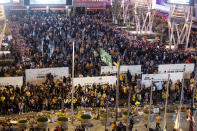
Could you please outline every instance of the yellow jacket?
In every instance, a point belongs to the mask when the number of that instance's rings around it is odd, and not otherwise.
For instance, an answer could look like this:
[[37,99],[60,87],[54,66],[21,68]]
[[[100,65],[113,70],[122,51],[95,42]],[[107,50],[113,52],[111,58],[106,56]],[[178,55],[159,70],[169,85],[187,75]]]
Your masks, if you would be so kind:
[[156,119],[156,123],[160,123],[160,121],[161,117],[159,116],[157,116]]
[[1,98],[2,103],[3,102],[5,101],[5,97],[3,95]]

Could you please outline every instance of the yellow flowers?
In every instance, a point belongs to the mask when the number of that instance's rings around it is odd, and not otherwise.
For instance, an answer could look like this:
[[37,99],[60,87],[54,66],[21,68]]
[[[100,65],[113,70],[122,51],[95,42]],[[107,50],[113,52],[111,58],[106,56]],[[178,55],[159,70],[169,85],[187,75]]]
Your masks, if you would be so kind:
[[136,101],[135,105],[140,105],[140,102]]

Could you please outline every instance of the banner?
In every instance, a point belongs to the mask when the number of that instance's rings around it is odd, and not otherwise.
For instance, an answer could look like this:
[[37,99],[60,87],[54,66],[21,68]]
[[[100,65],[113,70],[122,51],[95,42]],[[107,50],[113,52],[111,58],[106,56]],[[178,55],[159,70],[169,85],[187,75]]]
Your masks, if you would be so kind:
[[102,76],[98,77],[84,77],[80,78],[82,77],[78,78],[74,78],[73,83],[74,81],[74,86],[76,86],[80,84],[81,86],[97,84],[97,85],[100,84],[111,84],[111,85],[115,84],[117,79],[116,76]]
[[190,73],[194,71],[194,63],[190,64],[169,64],[159,65],[158,70],[159,73],[170,73],[183,72],[184,70],[184,65],[185,67],[185,72],[190,72]]
[[23,84],[23,77],[0,77],[0,86],[13,85],[11,86],[17,87],[15,86],[21,87]]
[[30,5],[33,4],[45,4],[43,5],[52,4],[57,4],[55,5],[60,4],[66,4],[66,0],[30,0]]
[[[129,70],[131,74],[132,75],[137,74],[141,74],[141,65],[121,65],[120,68],[120,73],[125,73]],[[115,66],[112,67],[114,68],[111,68],[107,66],[102,66],[101,69],[101,74],[107,74],[105,73],[116,74],[117,72],[117,67]]]
[[61,79],[65,76],[66,78],[69,74],[69,68],[67,67],[58,67],[56,68],[48,68],[32,69],[27,69],[25,70],[26,78],[26,82],[39,84],[40,83],[44,82],[46,80],[45,78],[47,74],[51,73],[55,79]]
[[111,55],[110,55],[102,49],[100,49],[100,52],[101,60],[110,67],[112,68],[112,60]]
[[[168,74],[143,74],[142,77],[142,85],[145,85],[145,87],[150,87],[151,85],[151,80],[157,85],[161,82],[169,81],[168,80]],[[178,82],[176,81],[178,80],[182,81],[183,77],[183,73],[169,73],[170,75],[170,80],[174,83]]]

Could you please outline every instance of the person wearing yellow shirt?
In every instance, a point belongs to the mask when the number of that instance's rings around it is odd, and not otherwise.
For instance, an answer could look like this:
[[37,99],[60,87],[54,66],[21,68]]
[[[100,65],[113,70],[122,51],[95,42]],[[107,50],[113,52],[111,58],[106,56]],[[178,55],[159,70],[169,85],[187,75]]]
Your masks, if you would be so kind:
[[97,91],[96,89],[94,93],[95,97],[97,96]]
[[12,94],[12,90],[14,89],[10,88],[9,92],[10,90],[10,94]]
[[1,96],[1,102],[4,103],[5,99],[5,97],[3,96]]
[[91,61],[90,66],[91,69],[93,67],[93,63]]
[[56,99],[54,97],[52,100],[53,104],[56,104]]
[[88,69],[89,71],[90,67],[89,63],[88,62],[86,65],[86,69]]
[[191,119],[190,118],[189,119],[191,111],[189,108],[188,108],[186,112],[187,114],[187,120]]
[[156,118],[156,128],[159,129],[160,129],[160,125],[161,117],[159,113],[158,116]]
[[125,86],[123,89],[124,94],[128,93],[127,92],[127,88]]
[[165,102],[166,99],[166,92],[163,91],[162,93],[162,97]]
[[107,88],[107,86],[105,84],[103,87],[103,90],[106,90]]
[[134,86],[135,93],[136,91],[137,93],[137,88],[138,90],[137,86]]
[[197,90],[195,90],[195,99],[197,102]]
[[190,78],[190,82],[192,85],[195,81],[193,77],[191,80]]
[[76,108],[77,104],[76,105],[77,100],[74,96],[73,100],[74,110]]
[[106,93],[103,93],[103,98],[105,99],[107,97]]
[[74,96],[73,101],[74,105],[77,101],[77,100]]
[[185,63],[189,63],[189,62],[188,58],[185,62]]
[[31,93],[28,91],[26,91],[26,96],[31,96]]
[[43,67],[43,63],[40,59],[40,67]]
[[129,90],[129,86],[127,84],[126,89]]
[[177,92],[181,86],[180,81],[181,80],[177,80],[176,84],[175,85],[175,92]]
[[45,88],[45,84],[42,83],[40,86],[44,88]]
[[20,70],[17,70],[17,75],[22,75],[22,70],[18,69]]
[[10,77],[10,75],[8,74],[6,74],[5,77]]
[[120,74],[120,81],[123,81],[123,74]]
[[104,105],[104,101],[103,97],[101,97],[100,102],[100,106],[103,107]]
[[88,94],[91,95],[91,90],[89,90]]
[[132,99],[133,104],[135,104],[136,97],[135,94],[133,94]]
[[16,97],[12,96],[10,98],[11,101],[14,101],[14,98]]
[[115,122],[111,125],[112,131],[116,131],[116,125],[117,127],[116,122]]

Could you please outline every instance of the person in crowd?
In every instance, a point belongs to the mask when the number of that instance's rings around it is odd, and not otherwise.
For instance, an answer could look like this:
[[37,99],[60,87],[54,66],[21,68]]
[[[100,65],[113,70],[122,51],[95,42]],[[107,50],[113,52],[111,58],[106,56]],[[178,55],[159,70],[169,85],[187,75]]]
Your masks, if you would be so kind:
[[191,111],[189,107],[188,107],[186,111],[187,116],[187,120],[191,119],[190,118]]
[[129,130],[131,130],[132,131],[134,123],[134,121],[132,117],[130,117],[129,122]]
[[156,129],[161,129],[160,124],[161,118],[160,113],[159,113],[156,118]]
[[113,122],[111,126],[112,131],[116,131],[116,126],[117,128],[116,122]]
[[117,127],[116,131],[126,131],[126,126],[121,122],[120,121]]

